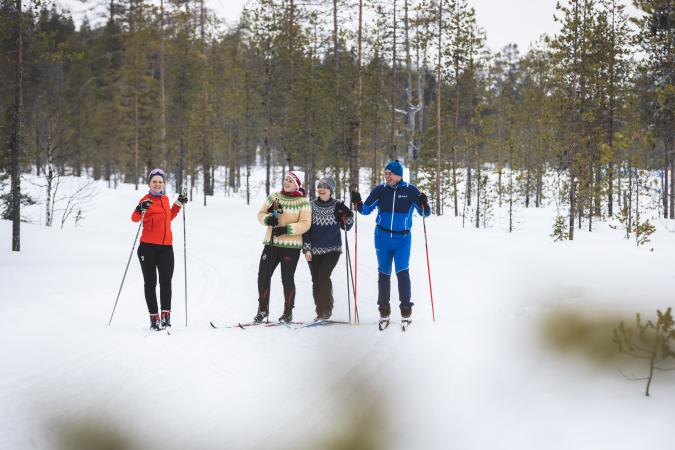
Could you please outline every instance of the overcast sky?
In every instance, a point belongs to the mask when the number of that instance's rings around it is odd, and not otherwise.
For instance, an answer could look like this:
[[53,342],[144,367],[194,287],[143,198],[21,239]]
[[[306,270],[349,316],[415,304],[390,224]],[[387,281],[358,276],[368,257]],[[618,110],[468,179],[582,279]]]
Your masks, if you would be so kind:
[[[486,31],[488,47],[495,51],[510,43],[516,43],[523,54],[535,40],[543,33],[554,34],[559,30],[559,24],[554,21],[553,16],[555,9],[556,0],[469,0],[469,4],[473,6],[476,11],[478,24]],[[232,23],[237,20],[246,0],[205,0],[207,5],[221,17]],[[78,26],[86,8],[79,0],[56,0],[58,4],[62,5],[70,9],[74,16]],[[629,0],[623,0],[627,7],[628,12],[634,14],[635,9]],[[90,20],[94,17],[93,13],[89,12]]]

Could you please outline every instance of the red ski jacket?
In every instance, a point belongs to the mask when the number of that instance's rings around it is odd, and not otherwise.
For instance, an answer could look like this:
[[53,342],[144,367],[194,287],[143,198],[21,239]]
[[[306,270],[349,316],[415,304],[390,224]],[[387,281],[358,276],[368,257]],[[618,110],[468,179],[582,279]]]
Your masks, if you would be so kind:
[[[163,245],[172,245],[171,221],[176,217],[181,208],[177,205],[170,206],[169,200],[167,196],[155,197],[147,193],[138,203],[150,198],[153,202],[145,213],[143,220],[143,231],[139,242]],[[131,216],[132,222],[137,222],[141,220],[141,215],[135,209]]]

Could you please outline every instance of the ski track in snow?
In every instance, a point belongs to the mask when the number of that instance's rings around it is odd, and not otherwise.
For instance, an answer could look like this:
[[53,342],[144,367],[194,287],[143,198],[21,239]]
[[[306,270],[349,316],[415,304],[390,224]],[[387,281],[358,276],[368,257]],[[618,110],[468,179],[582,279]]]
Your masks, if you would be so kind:
[[[377,330],[377,266],[372,240],[374,215],[359,218],[358,261],[358,301],[361,324],[294,329],[285,327],[222,328],[251,320],[257,307],[256,279],[263,232],[255,217],[261,198],[246,206],[240,198],[209,197],[209,207],[190,203],[186,212],[189,327],[185,328],[183,228],[180,214],[173,223],[175,264],[173,281],[172,334],[148,332],[141,273],[134,253],[112,325],[106,326],[136,229],[128,215],[141,194],[124,185],[116,191],[101,188],[99,202],[107,207],[90,210],[81,227],[58,230],[27,224],[22,228],[23,252],[9,253],[9,240],[0,242],[0,338],[7,348],[0,374],[0,449],[56,448],[65,424],[82,423],[122,430],[134,448],[317,448],[322,439],[348,430],[370,406],[382,414],[373,432],[388,438],[386,448],[523,449],[576,450],[662,448],[670,438],[666,433],[675,416],[672,407],[675,384],[672,374],[658,373],[650,400],[642,397],[643,384],[624,380],[614,369],[592,369],[570,358],[547,352],[539,334],[543,316],[566,306],[601,308],[649,315],[672,304],[675,235],[661,229],[653,237],[655,252],[638,248],[601,224],[592,235],[581,233],[573,243],[553,244],[549,237],[552,210],[527,211],[520,230],[510,235],[498,228],[490,230],[461,229],[461,221],[448,216],[427,220],[437,323],[432,324],[421,219],[415,218],[411,267],[415,322],[405,334],[399,328],[396,277],[392,276],[392,324],[384,331]],[[295,320],[308,322],[314,317],[309,271],[302,256],[297,267]],[[336,320],[347,320],[344,253],[333,273]],[[283,297],[278,268],[272,282],[270,309],[273,320],[281,313]],[[0,235],[9,236],[11,223],[0,220]],[[354,234],[349,241],[354,256]]]

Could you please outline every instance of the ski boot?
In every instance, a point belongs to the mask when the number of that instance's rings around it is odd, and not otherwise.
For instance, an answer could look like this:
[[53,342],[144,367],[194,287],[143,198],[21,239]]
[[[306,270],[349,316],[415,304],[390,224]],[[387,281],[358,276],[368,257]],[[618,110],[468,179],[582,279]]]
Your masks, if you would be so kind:
[[253,323],[258,324],[262,323],[268,316],[269,315],[268,311],[262,310],[258,310],[257,314],[256,315],[253,320]]
[[159,314],[151,314],[150,317],[150,329],[154,331],[159,331],[161,330],[160,325],[160,318]]
[[284,311],[284,313],[278,319],[280,323],[291,323],[292,321],[292,311],[288,310],[290,311]]
[[401,329],[402,331],[406,331],[408,327],[411,323],[412,322],[411,318],[412,308],[411,306],[403,306],[400,308],[401,312]]
[[331,312],[324,312],[326,311],[317,313],[317,315],[314,319],[314,322],[317,322],[329,320],[332,314]]
[[388,327],[390,323],[390,313],[391,313],[389,304],[384,306],[379,306],[380,317],[378,327],[380,331],[382,331]]
[[164,311],[164,309],[161,313],[160,325],[162,329],[169,328],[171,327],[170,315],[170,311]]

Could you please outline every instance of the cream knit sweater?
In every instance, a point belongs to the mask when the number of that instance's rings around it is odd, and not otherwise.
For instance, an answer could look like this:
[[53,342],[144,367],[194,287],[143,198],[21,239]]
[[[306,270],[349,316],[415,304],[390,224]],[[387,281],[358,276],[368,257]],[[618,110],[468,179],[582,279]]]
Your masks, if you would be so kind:
[[279,192],[276,192],[269,195],[261,207],[257,215],[258,220],[261,224],[266,226],[266,231],[264,241],[264,245],[268,245],[272,243],[271,236],[272,227],[265,224],[265,219],[273,215],[267,211],[275,201],[278,201],[279,208],[282,212],[276,215],[279,222],[277,226],[286,226],[288,233],[274,238],[272,245],[276,247],[301,249],[303,244],[302,235],[311,227],[311,208],[310,203],[306,197],[297,197],[287,196]]

